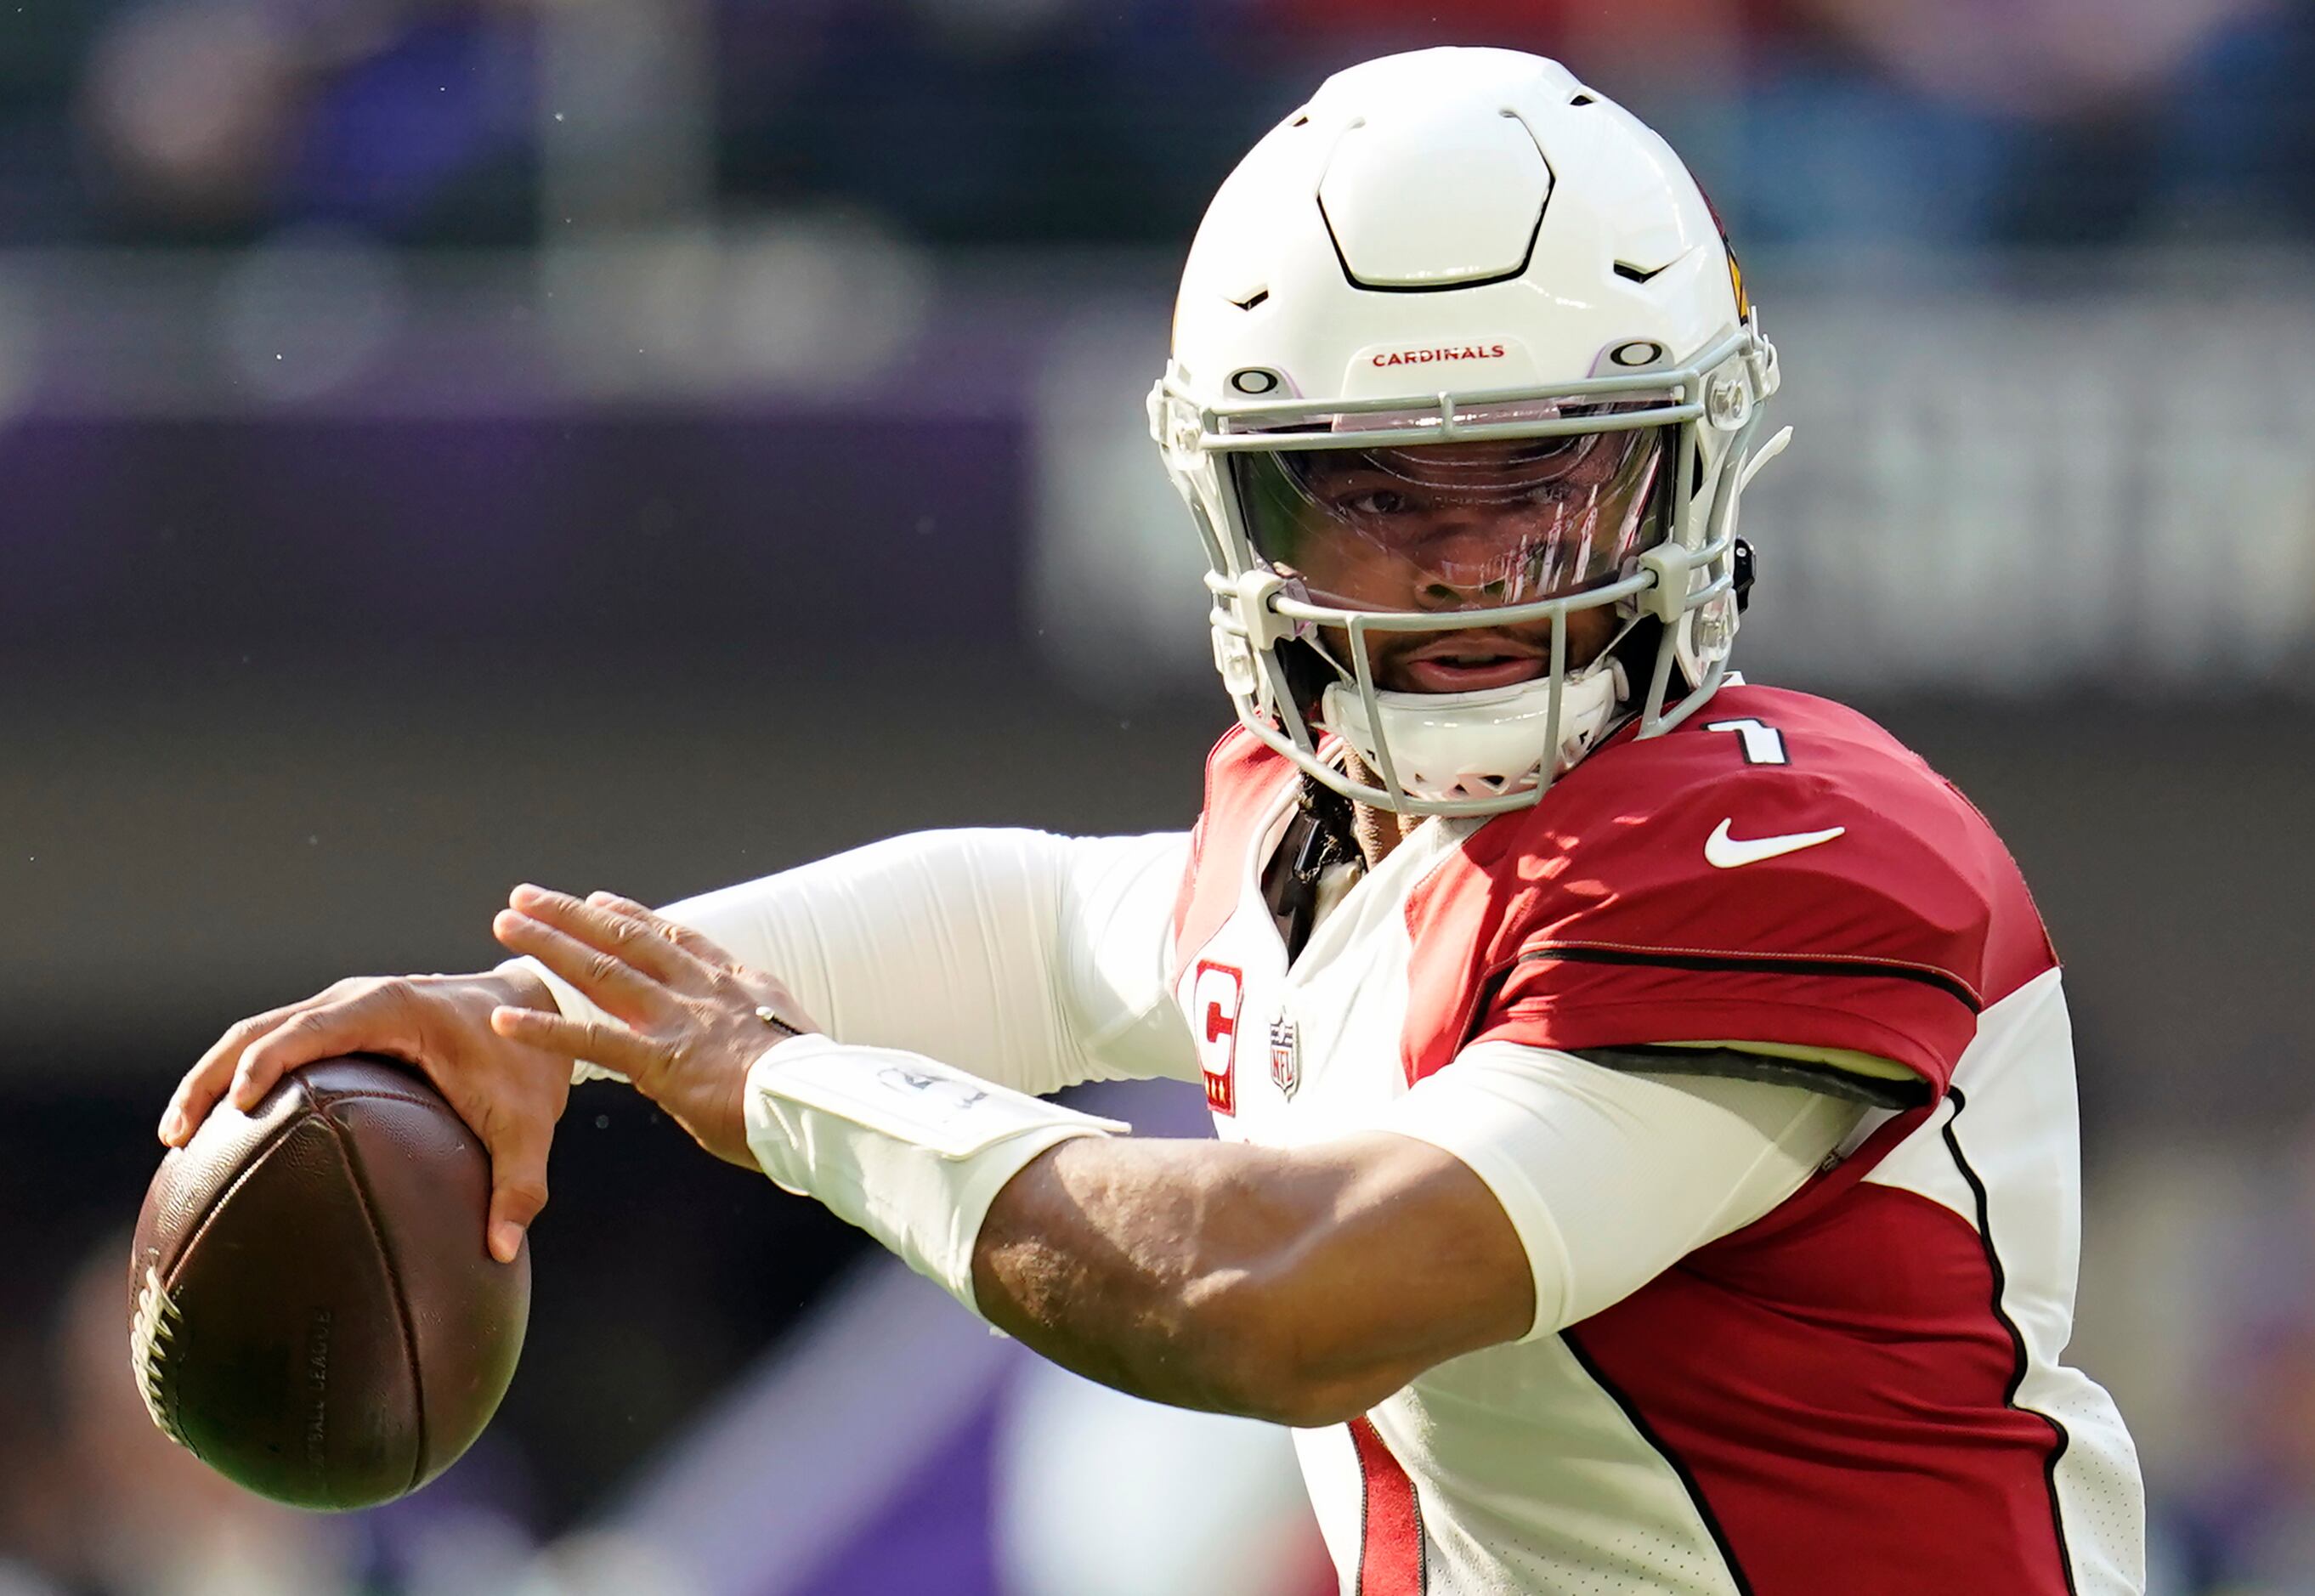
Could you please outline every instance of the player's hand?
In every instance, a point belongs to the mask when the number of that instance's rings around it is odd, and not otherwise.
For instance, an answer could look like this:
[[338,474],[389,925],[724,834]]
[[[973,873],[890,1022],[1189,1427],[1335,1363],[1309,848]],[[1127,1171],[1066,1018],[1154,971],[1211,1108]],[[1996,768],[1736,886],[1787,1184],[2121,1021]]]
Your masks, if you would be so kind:
[[345,980],[310,998],[243,1020],[226,1031],[180,1082],[160,1124],[160,1139],[170,1147],[183,1147],[218,1101],[229,1095],[235,1107],[248,1112],[288,1070],[355,1051],[396,1057],[421,1069],[488,1149],[493,1174],[487,1235],[490,1250],[502,1262],[512,1260],[525,1229],[545,1204],[547,1150],[570,1092],[571,1057],[543,1058],[534,1045],[517,1045],[493,1028],[491,1016],[501,1008],[555,1011],[552,995],[537,977],[509,971],[459,975],[424,975]]
[[616,1019],[614,1024],[580,1022],[517,1005],[501,1006],[490,1019],[499,1034],[562,1058],[577,1057],[620,1071],[714,1155],[752,1170],[758,1166],[747,1143],[744,1116],[746,1075],[751,1064],[784,1035],[816,1031],[779,980],[742,965],[700,933],[661,918],[642,905],[604,891],[583,900],[526,884],[517,888],[493,923],[493,934],[510,950],[535,957]]

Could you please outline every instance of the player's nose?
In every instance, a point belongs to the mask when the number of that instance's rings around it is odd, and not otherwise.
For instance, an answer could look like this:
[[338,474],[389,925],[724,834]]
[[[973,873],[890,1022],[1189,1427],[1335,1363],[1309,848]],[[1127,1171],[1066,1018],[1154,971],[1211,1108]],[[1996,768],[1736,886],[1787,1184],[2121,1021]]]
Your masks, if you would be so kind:
[[1489,581],[1441,576],[1425,582],[1420,591],[1420,607],[1432,612],[1497,607],[1511,602],[1509,582],[1500,579]]
[[1489,607],[1521,601],[1519,588],[1524,563],[1520,556],[1529,528],[1520,518],[1478,507],[1460,507],[1432,526],[1417,552],[1418,598],[1421,608],[1441,610]]

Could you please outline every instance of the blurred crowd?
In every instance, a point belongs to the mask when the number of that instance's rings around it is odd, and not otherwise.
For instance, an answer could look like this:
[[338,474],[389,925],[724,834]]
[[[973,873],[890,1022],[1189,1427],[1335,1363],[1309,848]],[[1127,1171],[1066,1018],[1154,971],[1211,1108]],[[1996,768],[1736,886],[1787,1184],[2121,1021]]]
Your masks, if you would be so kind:
[[1490,41],[1561,55],[1657,125],[1687,154],[1751,244],[1821,245],[2299,237],[2315,230],[2315,126],[2301,109],[2315,51],[2315,13],[2293,0],[1456,0],[1410,10],[1389,0],[93,0],[23,4],[0,21],[0,244],[236,242],[297,224],[341,224],[413,245],[534,243],[568,218],[554,175],[561,146],[599,160],[608,143],[641,162],[634,178],[661,205],[859,207],[922,243],[1178,243],[1234,156],[1328,67],[1407,44]]

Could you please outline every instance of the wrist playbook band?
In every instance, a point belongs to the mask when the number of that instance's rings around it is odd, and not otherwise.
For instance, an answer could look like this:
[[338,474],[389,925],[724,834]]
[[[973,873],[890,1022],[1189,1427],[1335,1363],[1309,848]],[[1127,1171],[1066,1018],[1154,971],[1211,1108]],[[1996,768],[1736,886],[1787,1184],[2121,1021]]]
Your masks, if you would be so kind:
[[779,1042],[759,1057],[747,1077],[745,1113],[749,1143],[764,1172],[784,1190],[814,1197],[839,1217],[860,1228],[977,1313],[971,1275],[973,1246],[989,1206],[1008,1181],[1045,1149],[1077,1136],[1127,1134],[1131,1127],[1029,1095],[913,1053],[845,1044],[809,1033]]

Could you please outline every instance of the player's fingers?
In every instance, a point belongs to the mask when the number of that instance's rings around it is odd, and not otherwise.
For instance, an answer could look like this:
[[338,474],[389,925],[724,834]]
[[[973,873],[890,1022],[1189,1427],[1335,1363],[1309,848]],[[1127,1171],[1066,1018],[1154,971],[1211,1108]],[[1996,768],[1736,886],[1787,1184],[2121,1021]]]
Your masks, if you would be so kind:
[[547,1156],[552,1136],[552,1125],[510,1115],[494,1118],[487,1142],[491,1155],[492,1184],[485,1237],[491,1255],[501,1264],[513,1262],[524,1234],[547,1201]]
[[229,1096],[235,1108],[251,1112],[284,1075],[305,1065],[359,1051],[384,1053],[424,1065],[390,1006],[373,996],[349,999],[297,1013],[275,1026],[244,1050],[232,1075]]
[[164,1144],[177,1148],[185,1144],[226,1090],[244,1051],[297,1010],[294,1004],[243,1019],[229,1027],[188,1071],[174,1088],[160,1122],[159,1135]]
[[730,966],[736,962],[726,951],[702,932],[663,917],[642,903],[607,891],[598,891],[588,894],[587,904],[628,917],[706,963],[719,967]]
[[572,1019],[541,1011],[502,1005],[492,1011],[491,1026],[501,1037],[567,1059],[581,1059],[633,1077],[664,1063],[664,1049],[624,1026]]
[[678,976],[684,963],[673,942],[652,928],[647,909],[643,918],[615,911],[566,894],[527,883],[515,888],[509,897],[512,909],[548,925],[594,949],[614,954],[634,968],[664,980]]
[[669,998],[665,984],[629,963],[621,953],[597,947],[521,910],[501,910],[492,922],[493,935],[510,951],[532,956],[601,1006],[624,1017],[639,1017],[654,1013]]

